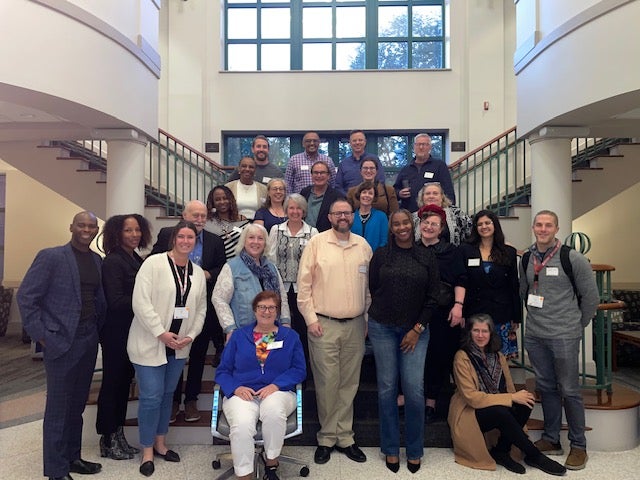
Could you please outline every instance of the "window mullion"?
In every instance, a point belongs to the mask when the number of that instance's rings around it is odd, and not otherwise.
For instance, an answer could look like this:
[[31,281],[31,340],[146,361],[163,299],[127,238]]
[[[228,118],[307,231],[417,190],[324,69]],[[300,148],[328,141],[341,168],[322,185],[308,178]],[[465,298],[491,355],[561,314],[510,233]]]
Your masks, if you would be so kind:
[[291,1],[291,41],[290,58],[291,70],[302,70],[302,17],[303,19],[302,10],[302,1]]

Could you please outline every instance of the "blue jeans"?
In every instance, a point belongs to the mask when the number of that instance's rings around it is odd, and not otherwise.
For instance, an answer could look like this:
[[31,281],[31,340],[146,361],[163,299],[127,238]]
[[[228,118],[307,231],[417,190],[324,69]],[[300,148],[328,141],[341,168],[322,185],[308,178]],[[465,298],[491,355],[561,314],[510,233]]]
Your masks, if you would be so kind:
[[140,444],[144,447],[150,447],[154,445],[155,437],[159,435],[166,435],[168,431],[172,404],[172,398],[178,379],[182,373],[186,359],[177,359],[173,356],[167,356],[168,364],[157,366],[146,366],[133,364],[136,372],[136,376],[139,387],[139,399],[138,416]]
[[529,336],[525,336],[525,347],[536,376],[536,388],[540,392],[544,418],[544,432],[542,437],[551,442],[558,444],[562,418],[562,407],[563,403],[569,429],[568,436],[571,447],[586,449],[585,426],[585,411],[579,381],[579,360],[580,338],[572,339],[563,339],[559,338],[545,339]]
[[381,450],[384,455],[398,456],[400,447],[399,411],[397,406],[398,380],[402,381],[402,390],[405,397],[405,434],[407,459],[416,460],[423,456],[424,434],[424,418],[425,404],[423,382],[424,366],[429,338],[429,329],[425,330],[420,336],[414,352],[403,353],[400,348],[400,343],[409,329],[377,323],[369,317],[368,334],[373,346],[377,377]]

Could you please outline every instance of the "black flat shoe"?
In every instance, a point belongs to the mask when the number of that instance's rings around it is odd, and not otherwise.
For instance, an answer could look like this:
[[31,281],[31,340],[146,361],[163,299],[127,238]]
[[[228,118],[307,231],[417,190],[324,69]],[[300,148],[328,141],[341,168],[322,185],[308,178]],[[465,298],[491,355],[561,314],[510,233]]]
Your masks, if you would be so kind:
[[413,474],[414,474],[419,471],[419,470],[421,467],[421,463],[410,463],[408,460],[407,462],[407,469]]
[[154,463],[153,461],[146,461],[140,465],[139,470],[141,474],[147,477],[151,476],[154,472],[155,468]]
[[153,451],[154,455],[162,458],[166,461],[171,462],[176,462],[174,463],[180,462],[180,456],[175,451],[168,449],[164,455],[160,453],[154,449]]
[[345,454],[348,458],[356,462],[361,463],[366,462],[366,456],[358,446],[355,443],[347,447],[341,447],[335,446],[336,450],[340,452]]
[[395,462],[389,462],[388,460],[389,456],[385,456],[385,462],[386,468],[387,468],[394,473],[397,473],[399,470],[399,461]]
[[88,475],[89,474],[95,474],[101,471],[102,465],[99,463],[92,462],[81,459],[77,459],[70,463],[70,472]]
[[73,478],[69,475],[64,475],[66,476],[58,477],[49,477],[48,476],[49,480],[73,480]]
[[526,470],[524,466],[512,459],[509,452],[502,452],[492,449],[490,452],[490,454],[493,458],[497,464],[502,466],[508,470],[514,473],[521,474],[525,474]]
[[333,447],[319,446],[316,449],[314,456],[314,462],[317,464],[324,464],[328,462],[330,458]]

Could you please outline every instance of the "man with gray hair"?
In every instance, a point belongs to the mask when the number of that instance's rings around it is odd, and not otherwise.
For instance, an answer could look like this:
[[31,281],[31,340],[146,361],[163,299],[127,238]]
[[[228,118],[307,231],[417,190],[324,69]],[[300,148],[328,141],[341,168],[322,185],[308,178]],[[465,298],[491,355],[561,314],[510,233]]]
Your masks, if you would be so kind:
[[400,170],[394,185],[401,207],[413,212],[418,211],[417,196],[419,191],[425,183],[440,183],[446,196],[448,197],[452,204],[456,204],[456,198],[451,177],[447,165],[441,160],[436,159],[431,156],[432,144],[432,138],[426,133],[417,134],[414,140],[414,160]]
[[542,210],[535,215],[532,228],[536,241],[523,256],[520,268],[520,293],[526,305],[527,311],[524,347],[527,351],[536,376],[536,390],[540,393],[544,419],[544,430],[541,439],[534,443],[542,453],[549,455],[560,455],[564,454],[560,441],[560,434],[563,404],[569,430],[570,453],[565,463],[567,469],[576,470],[583,469],[588,459],[586,448],[584,405],[579,380],[579,361],[580,345],[584,329],[595,315],[599,300],[599,294],[591,266],[586,258],[575,250],[563,245],[556,237],[559,230],[557,214],[548,210]]

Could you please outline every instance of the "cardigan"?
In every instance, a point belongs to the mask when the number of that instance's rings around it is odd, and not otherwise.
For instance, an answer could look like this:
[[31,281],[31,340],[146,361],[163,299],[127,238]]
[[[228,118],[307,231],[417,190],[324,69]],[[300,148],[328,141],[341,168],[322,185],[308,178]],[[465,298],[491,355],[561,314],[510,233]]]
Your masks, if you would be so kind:
[[[148,366],[159,366],[167,363],[165,344],[156,337],[169,331],[172,322],[176,296],[176,286],[167,253],[163,253],[148,257],[141,267],[137,274],[133,292],[132,303],[134,317],[129,332],[127,351],[132,363]],[[193,263],[192,283],[186,303],[189,313],[189,318],[183,320],[179,332],[179,337],[189,337],[194,341],[202,329],[207,308],[206,295],[206,281],[203,270]],[[176,359],[188,358],[192,342],[189,345],[175,352]]]
[[353,223],[351,227],[351,232],[363,237],[371,247],[372,251],[374,251],[378,248],[386,245],[388,240],[388,220],[386,215],[379,210],[372,208],[371,210],[369,218],[363,225],[359,209],[354,214]]
[[256,357],[256,346],[254,342],[253,331],[256,321],[237,330],[231,337],[223,352],[220,364],[216,370],[215,380],[220,386],[226,397],[230,398],[238,387],[245,386],[257,390],[273,383],[282,391],[293,391],[298,383],[302,382],[306,377],[305,359],[302,344],[296,331],[290,328],[279,326],[276,336],[275,341],[282,342],[282,348],[270,349],[262,371]]
[[473,468],[487,470],[496,470],[496,463],[489,453],[485,439],[476,419],[475,410],[497,405],[512,407],[512,393],[516,392],[505,357],[500,353],[498,353],[506,385],[507,393],[489,394],[480,390],[478,377],[475,368],[466,352],[460,349],[454,357],[453,372],[457,388],[450,402],[448,418],[454,449],[454,456],[457,463]]

